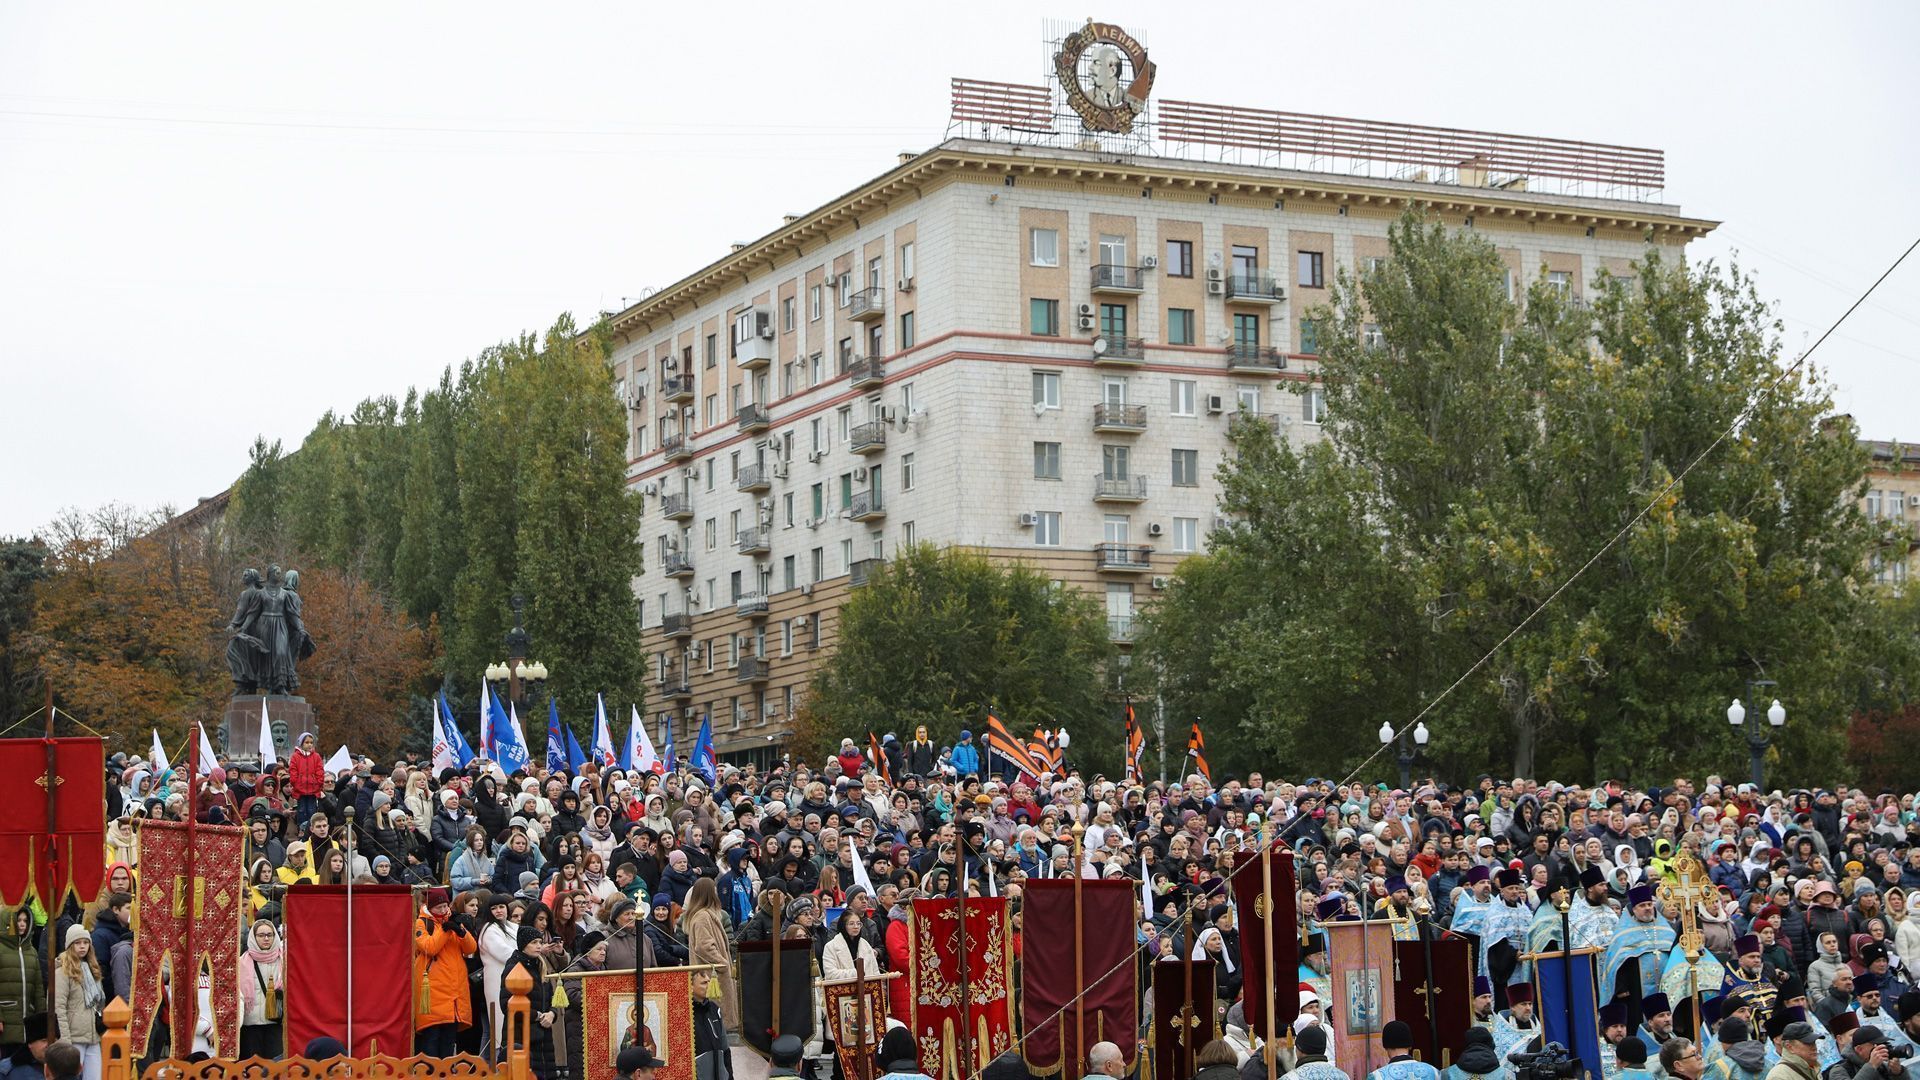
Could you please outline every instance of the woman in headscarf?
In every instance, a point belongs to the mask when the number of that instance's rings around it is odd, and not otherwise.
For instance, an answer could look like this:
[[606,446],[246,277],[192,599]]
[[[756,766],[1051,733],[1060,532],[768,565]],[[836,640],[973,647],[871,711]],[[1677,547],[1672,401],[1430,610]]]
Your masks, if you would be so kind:
[[1216,999],[1223,1002],[1231,1002],[1240,995],[1244,975],[1238,969],[1237,963],[1225,946],[1225,940],[1220,930],[1212,926],[1208,926],[1200,932],[1192,952],[1192,960],[1213,960],[1215,965]]
[[283,949],[279,933],[272,922],[262,919],[254,922],[248,937],[246,950],[241,959],[238,979],[242,1010],[239,1057],[257,1056],[275,1060],[282,1055],[282,989],[284,985]]
[[612,827],[612,810],[604,805],[598,805],[593,807],[588,817],[588,822],[579,832],[580,837],[584,842],[588,850],[596,852],[604,859],[610,855],[617,842]]
[[128,809],[108,825],[106,832],[106,857],[110,863],[124,863],[131,867],[137,865],[139,850],[137,830],[133,826],[132,804],[128,804]]
[[865,977],[871,977],[881,970],[871,944],[863,938],[864,921],[858,911],[848,908],[841,915],[833,935],[828,941],[822,953],[822,977],[829,981],[853,980],[861,974],[856,969],[858,963],[864,963]]

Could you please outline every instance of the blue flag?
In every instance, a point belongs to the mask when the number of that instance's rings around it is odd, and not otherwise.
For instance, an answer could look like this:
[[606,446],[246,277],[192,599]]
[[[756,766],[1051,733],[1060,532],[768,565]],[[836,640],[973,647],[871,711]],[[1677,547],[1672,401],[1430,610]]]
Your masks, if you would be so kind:
[[490,741],[494,760],[505,773],[509,774],[526,769],[530,760],[530,751],[496,695],[489,698],[489,713]]
[[438,696],[438,736],[435,741],[435,770],[446,767],[463,769],[476,757],[475,753],[460,731],[444,691]]
[[709,785],[717,784],[717,760],[713,745],[710,715],[703,715],[702,724],[689,758],[689,767],[702,776]]
[[665,726],[662,757],[666,773],[670,775],[676,772],[678,767],[674,743],[674,715],[670,712],[664,714]]
[[571,730],[570,726],[563,725],[562,730],[566,745],[567,767],[569,772],[576,776],[580,775],[580,770],[587,760],[586,755]]
[[547,768],[550,773],[556,773],[568,770],[567,741],[563,731],[555,699],[549,698],[549,722],[547,732],[547,751],[546,756]]
[[1538,1015],[1543,1025],[1546,1042],[1555,1042],[1567,1047],[1595,1077],[1602,1073],[1601,1039],[1594,988],[1593,964],[1596,953],[1576,952],[1571,955],[1557,952],[1537,956]]

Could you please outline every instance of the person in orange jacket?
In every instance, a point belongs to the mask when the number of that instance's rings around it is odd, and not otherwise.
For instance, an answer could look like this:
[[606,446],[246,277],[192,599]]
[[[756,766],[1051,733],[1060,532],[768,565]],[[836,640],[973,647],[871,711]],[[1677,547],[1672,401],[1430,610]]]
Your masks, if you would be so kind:
[[424,911],[417,921],[414,933],[415,952],[417,1054],[443,1058],[456,1054],[456,1035],[460,1029],[474,1024],[466,957],[475,954],[479,943],[452,915],[449,893],[445,888],[428,889]]

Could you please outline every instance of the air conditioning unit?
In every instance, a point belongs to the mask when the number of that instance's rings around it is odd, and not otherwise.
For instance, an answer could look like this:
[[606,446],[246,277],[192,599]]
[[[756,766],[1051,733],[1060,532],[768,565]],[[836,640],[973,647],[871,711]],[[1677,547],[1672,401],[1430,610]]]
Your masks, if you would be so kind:
[[644,485],[643,493],[648,496],[656,495],[658,489],[656,483],[649,482]]
[[1208,296],[1223,296],[1225,289],[1224,282],[1217,277],[1218,271],[1209,271],[1210,276],[1206,283],[1206,291]]
[[645,408],[647,392],[645,385],[639,385],[630,390],[627,403],[629,408],[636,411]]
[[1144,270],[1152,270],[1157,268],[1158,262],[1157,256],[1147,255],[1142,258],[1140,268]]
[[775,336],[775,329],[770,323],[760,326],[758,336],[763,339],[772,340]]
[[1077,317],[1076,323],[1078,330],[1085,332],[1092,331],[1095,327],[1095,319],[1093,315],[1089,314],[1082,314]]
[[1913,508],[1920,508],[1920,494],[1915,494],[1907,496],[1907,506]]
[[1225,405],[1223,395],[1211,394],[1206,397],[1207,411],[1211,414],[1220,414],[1225,412]]
[[1037,525],[1038,515],[1033,512],[1021,512],[1017,518],[1017,523],[1020,528],[1032,528]]
[[1219,282],[1223,281],[1223,274],[1221,269],[1217,265],[1206,269],[1206,280],[1210,282]]
[[881,406],[877,411],[877,419],[883,423],[892,423],[895,417],[895,409],[890,406]]
[[912,292],[914,288],[914,278],[910,277],[903,277],[898,280],[897,285],[897,291],[904,293]]
[[868,477],[868,469],[864,466],[853,469],[853,477],[856,482],[865,482]]
[[1156,576],[1151,579],[1151,588],[1155,591],[1161,591],[1166,589],[1169,584],[1169,578],[1165,576]]
[[1091,317],[1095,314],[1095,310],[1092,304],[1088,303],[1078,304],[1077,313],[1081,318],[1087,318]]
[[772,474],[775,478],[784,479],[788,477],[789,468],[787,464],[784,460],[777,460],[772,467]]
[[817,529],[821,523],[821,519],[809,516],[803,522],[805,528],[812,530]]
[[774,509],[774,501],[771,499],[763,499],[758,501],[757,507],[761,514],[771,515]]
[[818,463],[826,456],[824,451],[810,451],[807,456],[807,460],[811,463]]
[[1164,532],[1164,526],[1160,523],[1156,522],[1154,523],[1149,523],[1147,531],[1149,536],[1154,537],[1162,536]]
[[687,650],[687,655],[690,660],[698,660],[703,654],[703,647],[701,642],[695,641],[689,644]]

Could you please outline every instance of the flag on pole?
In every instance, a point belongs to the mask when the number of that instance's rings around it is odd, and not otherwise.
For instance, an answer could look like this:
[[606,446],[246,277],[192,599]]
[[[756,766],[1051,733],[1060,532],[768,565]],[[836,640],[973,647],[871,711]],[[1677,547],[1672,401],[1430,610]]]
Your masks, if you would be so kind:
[[857,846],[850,838],[842,840],[849,847],[852,863],[852,877],[854,884],[866,890],[868,896],[873,896],[875,891],[870,877],[865,867]]
[[1153,901],[1153,891],[1152,880],[1147,863],[1145,852],[1143,847],[1141,858],[1141,891],[1143,918],[1151,919],[1157,913]]
[[689,758],[689,767],[702,776],[710,786],[717,783],[717,758],[714,750],[710,714],[704,714],[702,720],[702,724]]
[[668,712],[663,715],[664,724],[663,747],[662,759],[664,763],[665,772],[671,774],[677,771],[678,765],[675,753],[674,738],[674,713]]
[[997,716],[989,711],[983,741],[991,754],[996,753],[1013,765],[1034,782],[1038,781],[1041,769],[1032,758],[1026,745],[1013,738]]
[[530,743],[525,734],[522,724],[517,715],[517,705],[510,700],[508,704],[510,725],[514,736],[520,748],[520,753],[524,761],[530,762],[531,758]]
[[634,767],[634,761],[638,752],[638,740],[640,736],[639,725],[636,721],[630,725],[629,732],[621,747],[617,760],[618,767],[624,771],[631,772]]
[[1189,739],[1188,756],[1194,760],[1196,770],[1206,779],[1211,780],[1210,768],[1205,755],[1205,742],[1197,718],[1192,723]]
[[269,719],[267,701],[262,697],[262,712],[260,723],[259,744],[260,768],[263,773],[277,763],[277,756]]
[[489,722],[488,742],[492,757],[506,774],[522,770],[527,766],[530,756],[523,738],[518,735],[518,725],[503,707],[497,697],[489,696],[488,702],[491,714]]
[[603,769],[614,767],[619,760],[605,709],[603,694],[596,694],[595,724],[591,747],[594,758]]
[[566,744],[566,737],[563,733],[556,700],[550,697],[546,752],[547,769],[551,773],[566,771],[568,767]]
[[636,706],[631,706],[630,738],[635,740],[630,767],[637,771],[661,774],[665,771]]
[[870,729],[868,751],[876,772],[890,787],[893,783],[886,755],[882,746]]
[[[464,769],[477,755],[459,730],[454,714],[443,690],[438,697],[438,722],[439,736],[435,741],[435,757],[433,767],[437,773],[442,768]],[[443,766],[439,746],[440,742],[446,742],[450,758]],[[482,728],[483,737],[486,729],[484,724]]]
[[563,725],[562,730],[565,740],[568,771],[576,776],[580,775],[582,769],[589,759],[573,734],[570,725]]
[[1032,739],[1028,744],[1029,755],[1034,764],[1044,772],[1059,773],[1061,757],[1060,751],[1053,741],[1054,736],[1042,728],[1036,727]]
[[326,774],[330,777],[337,777],[340,772],[352,770],[353,766],[353,759],[346,746],[341,745],[331,757],[325,763]]
[[479,705],[479,756],[491,760],[494,756],[492,729],[492,716],[495,705],[484,677],[480,685],[481,691]]
[[1138,725],[1134,708],[1129,700],[1125,707],[1125,775],[1128,783],[1137,782],[1141,776],[1141,761],[1145,738],[1143,730]]
[[169,763],[162,742],[157,732],[157,728],[154,727],[150,755],[152,759],[152,770],[156,778],[169,769]]
[[448,715],[444,712],[445,706],[444,691],[436,702],[434,721],[434,734],[432,746],[431,767],[436,775],[448,769],[456,769],[461,768],[458,755],[449,736]]
[[196,724],[199,737],[199,758],[197,772],[199,776],[207,776],[219,764],[212,745],[203,724]]

